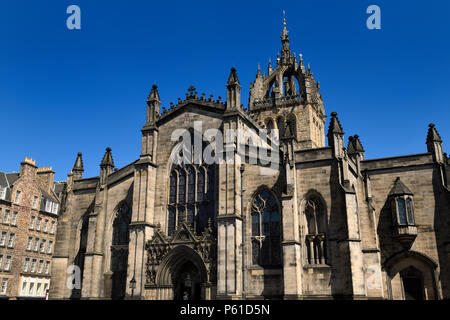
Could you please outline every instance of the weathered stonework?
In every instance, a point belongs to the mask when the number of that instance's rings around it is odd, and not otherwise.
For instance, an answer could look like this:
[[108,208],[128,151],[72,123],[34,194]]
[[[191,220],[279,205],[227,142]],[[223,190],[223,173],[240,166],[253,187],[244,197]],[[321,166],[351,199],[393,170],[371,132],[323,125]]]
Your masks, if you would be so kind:
[[[180,299],[186,290],[192,299],[411,299],[435,299],[450,298],[450,219],[449,160],[442,150],[442,141],[433,125],[428,129],[427,153],[381,159],[364,159],[364,150],[358,136],[350,137],[346,148],[343,130],[336,113],[332,113],[325,146],[325,113],[319,84],[300,59],[291,54],[286,26],[282,34],[282,52],[274,70],[270,64],[266,76],[258,69],[256,80],[251,85],[248,111],[240,104],[240,86],[236,71],[232,69],[227,84],[227,102],[198,95],[194,88],[168,110],[162,107],[157,87],[153,86],[147,101],[146,123],[142,129],[141,156],[134,162],[116,171],[109,147],[101,161],[99,177],[82,178],[83,169],[80,153],[68,180],[63,212],[60,219],[55,250],[50,298],[57,299]],[[247,129],[259,132],[265,129],[279,129],[281,153],[276,155],[277,170],[250,161],[252,152],[246,151],[245,160],[238,157],[238,147],[249,143],[239,137],[224,140],[225,150],[232,155],[229,161],[207,166],[176,167],[172,160],[183,152],[171,138],[176,129],[194,130],[194,121],[202,121],[201,135],[208,130]],[[67,288],[67,267],[76,264],[82,271],[81,288]],[[202,141],[206,145],[215,143]]]

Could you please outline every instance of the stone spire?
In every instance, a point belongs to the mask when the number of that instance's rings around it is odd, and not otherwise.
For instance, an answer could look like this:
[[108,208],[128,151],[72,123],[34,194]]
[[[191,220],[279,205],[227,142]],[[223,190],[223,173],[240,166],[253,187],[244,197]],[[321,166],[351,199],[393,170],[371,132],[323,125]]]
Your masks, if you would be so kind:
[[111,148],[107,147],[106,150],[105,154],[100,165],[100,184],[103,185],[107,183],[108,176],[112,173],[114,168],[114,164],[111,151]]
[[281,38],[282,43],[281,58],[281,63],[284,64],[289,63],[289,60],[291,56],[291,52],[289,44],[289,39],[288,32],[289,32],[286,27],[286,23],[285,12],[283,9],[283,28]]
[[111,151],[111,148],[107,147],[106,150],[105,154],[100,165],[101,167],[105,167],[109,166],[114,167],[114,164]]
[[347,148],[347,154],[356,161],[358,170],[359,172],[360,165],[360,161],[365,159],[364,158],[364,153],[365,151],[359,139],[359,135],[349,136],[349,142]]
[[426,143],[428,144],[434,142],[442,142],[442,140],[433,123],[430,123],[429,126]]
[[81,179],[84,171],[84,169],[82,157],[82,153],[80,152],[78,152],[76,160],[73,167],[72,172],[74,179]]
[[333,149],[333,154],[338,158],[342,158],[344,155],[344,133],[341,125],[338,118],[337,119],[337,115],[336,111],[331,113],[331,118],[329,127],[327,135],[328,139],[328,145],[332,147]]
[[438,162],[441,163],[444,161],[442,144],[442,140],[433,123],[430,123],[427,135],[426,143],[427,147],[427,151],[433,154],[433,159]]
[[332,118],[331,118],[328,131],[327,136],[329,136],[332,134],[344,134],[343,130],[338,118],[337,119],[337,114],[336,112],[332,112],[331,115]]
[[349,136],[349,141],[347,151],[349,155],[360,153],[364,153],[365,151],[359,139],[359,135]]
[[227,87],[227,107],[226,105],[227,110],[230,110],[240,108],[241,104],[240,103],[240,88],[241,88],[237,74],[236,69],[232,67],[230,73],[226,87]]
[[155,84],[154,84],[150,93],[147,99],[147,108],[146,125],[153,124],[154,124],[155,121],[158,114],[159,116],[160,111],[161,103],[159,94],[157,89],[157,85]]

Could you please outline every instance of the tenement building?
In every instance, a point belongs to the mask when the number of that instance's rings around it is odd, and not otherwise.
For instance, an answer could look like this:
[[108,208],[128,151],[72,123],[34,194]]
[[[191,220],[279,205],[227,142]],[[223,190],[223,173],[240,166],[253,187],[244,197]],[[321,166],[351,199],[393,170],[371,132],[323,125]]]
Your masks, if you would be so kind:
[[326,114],[319,85],[309,67],[305,67],[302,55],[297,56],[291,52],[288,33],[284,24],[281,37],[282,47],[273,67],[270,62],[264,74],[258,66],[256,78],[251,84],[247,109],[241,103],[241,88],[236,70],[232,68],[226,86],[226,100],[198,94],[194,87],[189,87],[187,96],[168,108],[162,107],[157,85],[153,86],[148,97],[140,154],[135,161],[121,168],[115,168],[111,149],[107,148],[99,166],[99,176],[83,177],[82,153],[78,153],[75,164],[68,177],[53,259],[50,299],[181,299],[186,295],[191,299],[450,299],[450,161],[442,148],[442,140],[433,124],[429,126],[423,153],[377,159],[365,159],[365,150],[357,134],[344,141],[344,127],[333,111],[325,133]]
[[37,167],[35,161],[26,157],[20,166],[20,172],[6,173],[0,171],[0,298],[19,299],[35,299],[44,298],[50,286],[52,256],[55,242],[57,223],[60,201],[58,194],[62,197],[65,184],[54,182],[54,173],[50,167]]

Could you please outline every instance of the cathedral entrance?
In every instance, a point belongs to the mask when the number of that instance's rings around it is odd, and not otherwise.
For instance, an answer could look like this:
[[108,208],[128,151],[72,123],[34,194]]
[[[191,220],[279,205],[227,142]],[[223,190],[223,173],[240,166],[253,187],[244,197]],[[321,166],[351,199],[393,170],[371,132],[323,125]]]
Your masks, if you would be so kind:
[[173,280],[174,300],[201,300],[201,278],[200,273],[196,266],[192,262],[188,262],[184,263],[174,275]]

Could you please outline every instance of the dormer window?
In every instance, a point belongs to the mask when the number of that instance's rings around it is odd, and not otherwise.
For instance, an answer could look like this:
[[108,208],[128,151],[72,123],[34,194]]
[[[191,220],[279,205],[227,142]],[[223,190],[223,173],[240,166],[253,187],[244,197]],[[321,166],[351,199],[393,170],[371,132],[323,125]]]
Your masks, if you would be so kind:
[[417,236],[417,229],[415,224],[413,194],[407,186],[398,178],[395,180],[394,185],[389,194],[391,201],[392,218],[394,229],[394,237],[399,241],[405,244],[411,244]]

